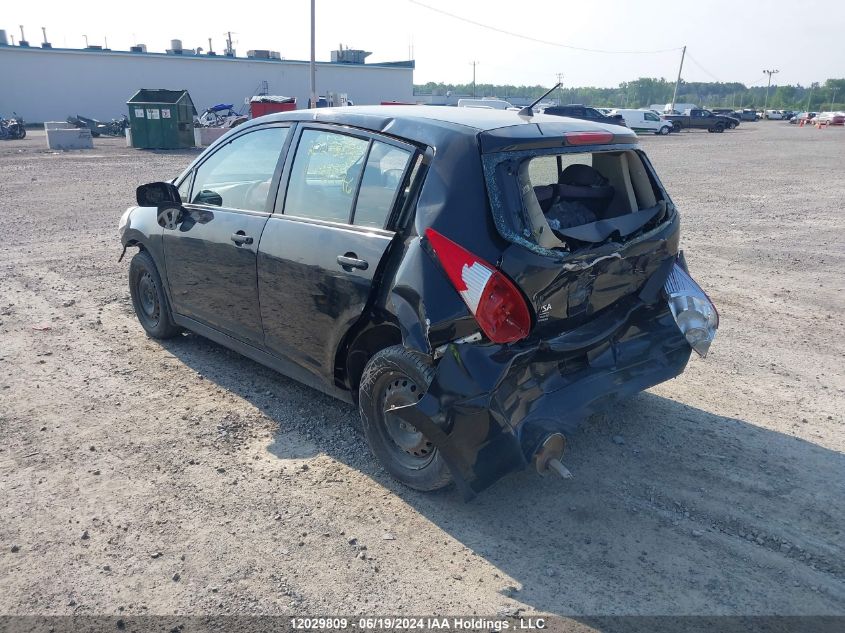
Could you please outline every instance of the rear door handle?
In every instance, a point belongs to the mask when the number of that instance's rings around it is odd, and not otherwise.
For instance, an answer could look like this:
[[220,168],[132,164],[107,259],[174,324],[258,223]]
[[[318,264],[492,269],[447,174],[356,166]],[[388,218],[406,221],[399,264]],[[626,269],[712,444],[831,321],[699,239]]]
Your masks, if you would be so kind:
[[230,239],[238,246],[243,245],[248,245],[253,244],[253,237],[245,235],[243,231],[239,231],[232,235]]
[[337,255],[337,262],[342,268],[348,272],[350,272],[354,269],[367,270],[368,266],[368,262],[366,260],[358,259],[354,253],[348,253],[345,255]]

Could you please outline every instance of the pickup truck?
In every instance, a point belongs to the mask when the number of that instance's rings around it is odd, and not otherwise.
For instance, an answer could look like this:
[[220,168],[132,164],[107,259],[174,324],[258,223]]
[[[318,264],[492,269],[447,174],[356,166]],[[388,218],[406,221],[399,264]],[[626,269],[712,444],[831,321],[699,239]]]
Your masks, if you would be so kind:
[[727,129],[733,129],[739,125],[739,120],[733,117],[714,114],[708,110],[698,109],[688,109],[681,115],[662,115],[663,119],[672,122],[675,130],[698,128],[706,129],[710,132],[715,132],[720,133]]

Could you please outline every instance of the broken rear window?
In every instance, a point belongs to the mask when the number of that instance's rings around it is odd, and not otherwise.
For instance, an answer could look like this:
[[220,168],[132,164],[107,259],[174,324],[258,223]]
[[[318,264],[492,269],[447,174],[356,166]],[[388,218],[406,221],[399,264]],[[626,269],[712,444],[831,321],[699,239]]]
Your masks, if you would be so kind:
[[592,152],[563,152],[552,150],[518,151],[484,155],[485,171],[496,224],[503,236],[534,250],[563,254],[572,253],[610,242],[626,242],[660,225],[671,213],[671,203],[641,153],[630,149],[610,149]]

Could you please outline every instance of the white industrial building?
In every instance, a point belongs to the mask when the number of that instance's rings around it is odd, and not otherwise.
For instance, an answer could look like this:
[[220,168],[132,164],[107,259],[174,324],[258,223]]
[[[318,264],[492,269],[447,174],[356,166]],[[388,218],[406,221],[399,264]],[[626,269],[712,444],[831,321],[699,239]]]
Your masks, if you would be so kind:
[[[198,111],[219,103],[232,103],[239,109],[249,97],[261,93],[296,97],[298,109],[307,107],[309,96],[309,65],[307,61],[279,59],[278,54],[270,51],[250,51],[254,56],[245,58],[226,55],[195,54],[191,51],[160,53],[110,51],[93,47],[86,49],[66,49],[13,46],[0,44],[0,113],[9,117],[14,110],[28,122],[59,120],[78,114],[102,120],[109,120],[127,112],[126,102],[139,88],[187,89]],[[342,49],[331,56],[338,61],[316,63],[316,83],[318,95],[345,94],[356,104],[375,104],[385,101],[413,102],[413,61],[362,63],[367,52]]]

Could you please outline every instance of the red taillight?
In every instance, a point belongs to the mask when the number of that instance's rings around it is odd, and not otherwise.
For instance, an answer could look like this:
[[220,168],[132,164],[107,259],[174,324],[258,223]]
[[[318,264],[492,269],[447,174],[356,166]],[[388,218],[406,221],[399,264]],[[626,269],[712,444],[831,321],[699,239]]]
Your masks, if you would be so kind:
[[613,139],[613,133],[604,131],[583,131],[579,132],[572,132],[564,133],[564,138],[567,145],[588,145],[610,143]]
[[500,344],[516,342],[526,337],[529,333],[531,325],[531,317],[525,300],[516,286],[502,273],[482,259],[429,227],[426,231],[426,236],[451,282],[475,317],[481,328],[491,341]]

